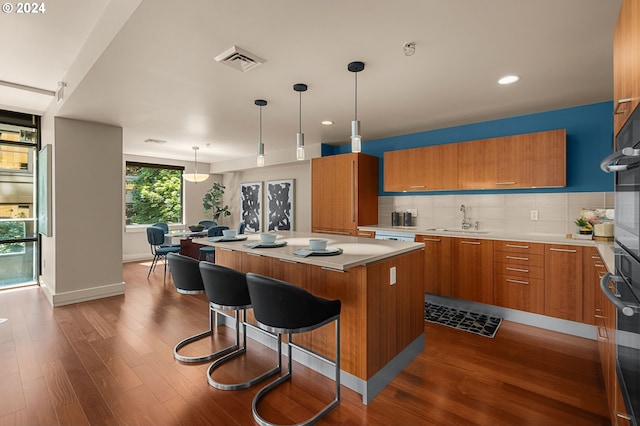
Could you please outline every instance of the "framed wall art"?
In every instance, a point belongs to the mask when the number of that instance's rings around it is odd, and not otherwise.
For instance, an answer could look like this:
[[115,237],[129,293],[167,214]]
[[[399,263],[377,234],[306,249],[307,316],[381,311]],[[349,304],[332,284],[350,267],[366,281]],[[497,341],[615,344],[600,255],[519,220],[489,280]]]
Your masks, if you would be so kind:
[[240,183],[240,205],[241,219],[245,224],[245,230],[248,232],[260,232],[262,229],[262,182],[254,182],[250,183]]
[[266,181],[266,223],[268,231],[290,231],[294,230],[294,179]]

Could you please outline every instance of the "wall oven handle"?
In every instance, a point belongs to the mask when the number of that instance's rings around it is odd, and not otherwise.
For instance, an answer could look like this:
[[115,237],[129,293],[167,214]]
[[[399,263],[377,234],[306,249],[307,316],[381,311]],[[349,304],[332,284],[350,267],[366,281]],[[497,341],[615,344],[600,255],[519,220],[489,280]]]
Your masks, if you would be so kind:
[[600,280],[600,287],[602,291],[609,301],[613,304],[626,316],[632,316],[639,310],[638,307],[626,305],[617,297],[611,293],[608,284],[610,280],[617,282],[624,281],[621,277],[613,275],[607,271]]
[[630,147],[626,147],[619,151],[617,151],[603,159],[600,165],[600,167],[604,172],[608,173],[628,170],[632,166],[636,166],[640,161],[631,164],[619,165],[614,163],[625,157],[640,157],[640,149],[635,149]]

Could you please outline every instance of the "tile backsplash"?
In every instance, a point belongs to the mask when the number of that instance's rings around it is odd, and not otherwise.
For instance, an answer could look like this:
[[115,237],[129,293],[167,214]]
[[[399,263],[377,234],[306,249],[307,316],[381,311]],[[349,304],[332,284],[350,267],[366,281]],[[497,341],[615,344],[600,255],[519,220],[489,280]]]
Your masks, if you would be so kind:
[[[391,226],[391,211],[403,212],[409,209],[417,209],[418,215],[413,218],[413,226],[422,229],[437,227],[460,228],[462,220],[461,204],[465,205],[468,217],[472,223],[479,222],[479,230],[502,231],[517,231],[526,233],[563,234],[575,232],[574,220],[578,218],[582,208],[614,208],[614,199],[613,192],[580,192],[576,193],[547,193],[501,194],[440,195],[426,196],[380,196],[378,200],[379,206],[379,217],[378,224],[382,226]],[[538,211],[538,220],[531,220],[531,210]]]

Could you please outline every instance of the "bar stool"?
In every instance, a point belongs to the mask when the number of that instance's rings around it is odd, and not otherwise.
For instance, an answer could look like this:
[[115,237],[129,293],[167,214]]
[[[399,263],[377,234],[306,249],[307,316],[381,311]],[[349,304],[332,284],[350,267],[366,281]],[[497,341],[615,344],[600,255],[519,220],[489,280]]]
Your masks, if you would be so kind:
[[[178,293],[185,294],[194,294],[205,293],[205,287],[200,272],[198,261],[190,257],[170,252],[167,256],[171,274]],[[203,332],[180,341],[174,348],[174,358],[179,361],[187,363],[194,363],[208,361],[212,359],[226,354],[232,350],[228,348],[206,355],[192,357],[181,355],[177,352],[183,347],[191,343],[209,336],[213,335],[214,325],[214,311],[209,307],[209,329]]]
[[[227,348],[230,352],[212,363],[209,367],[207,373],[208,383],[215,388],[223,390],[235,390],[247,388],[281,371],[281,364],[254,378],[240,383],[224,384],[217,381],[212,378],[213,371],[224,363],[246,352],[246,334],[247,326],[252,326],[246,322],[246,309],[251,308],[251,300],[249,296],[245,274],[226,267],[203,261],[199,265],[200,272],[206,293],[209,300],[211,311],[235,319],[235,328],[236,334],[235,343]],[[234,310],[234,317],[228,314],[216,310]],[[240,343],[240,328],[241,324],[243,337]],[[256,328],[260,333],[265,331]],[[239,319],[242,312],[242,321]]]
[[[301,288],[286,282],[252,273],[247,273],[246,278],[254,312],[258,326],[264,330],[276,334],[278,338],[278,366],[282,363],[281,334],[288,334],[288,372],[262,388],[255,396],[252,403],[252,412],[255,420],[262,426],[275,426],[258,415],[257,406],[259,401],[269,392],[292,377],[292,345],[297,348],[335,367],[336,398],[312,417],[297,425],[311,425],[325,415],[339,403],[340,397],[340,320],[341,304],[340,300],[327,300],[315,296]],[[292,340],[292,334],[307,332],[328,324],[335,321],[336,347],[336,359],[332,360],[305,348],[295,345]]]

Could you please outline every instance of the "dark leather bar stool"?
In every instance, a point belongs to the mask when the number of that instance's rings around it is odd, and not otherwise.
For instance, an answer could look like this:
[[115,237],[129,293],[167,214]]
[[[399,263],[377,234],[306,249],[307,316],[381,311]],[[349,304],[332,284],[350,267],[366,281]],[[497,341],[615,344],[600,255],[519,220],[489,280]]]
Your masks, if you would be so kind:
[[[235,344],[227,348],[230,352],[212,363],[209,367],[207,373],[208,383],[215,388],[223,390],[233,390],[244,389],[280,372],[282,367],[279,365],[254,378],[240,383],[224,384],[217,381],[212,378],[213,371],[224,363],[246,352],[246,336],[247,326],[252,326],[246,322],[246,310],[252,307],[251,300],[249,296],[245,274],[235,270],[208,262],[202,261],[199,266],[205,290],[210,303],[210,311],[223,310],[234,310],[234,317],[222,312],[216,311],[222,315],[235,319],[235,329],[236,333]],[[242,325],[242,343],[240,339],[240,329]],[[242,313],[242,322],[240,318]],[[256,328],[261,332],[265,332]]]
[[[200,272],[198,261],[190,257],[174,253],[169,253],[167,257],[173,281],[178,292],[182,294],[194,294],[205,293],[205,287]],[[179,350],[185,346],[200,339],[213,335],[215,319],[214,317],[215,313],[210,306],[209,311],[209,329],[203,332],[180,341],[174,348],[174,358],[182,362],[189,363],[205,362],[226,354],[232,350],[228,348],[212,353],[206,355],[190,357],[179,354]]]
[[[281,367],[282,357],[280,341],[282,333],[288,335],[288,372],[267,385],[256,394],[252,403],[252,412],[255,420],[262,426],[275,426],[258,415],[257,407],[259,401],[269,392],[292,377],[292,345],[310,355],[335,367],[336,398],[312,417],[297,425],[309,425],[315,423],[337,405],[340,399],[340,320],[341,304],[340,300],[327,300],[315,296],[301,288],[286,282],[252,273],[247,273],[246,277],[255,317],[259,327],[266,331],[277,334],[278,340],[278,363]],[[331,360],[308,349],[295,345],[292,339],[292,334],[308,332],[328,324],[335,321],[336,347],[336,360]]]

